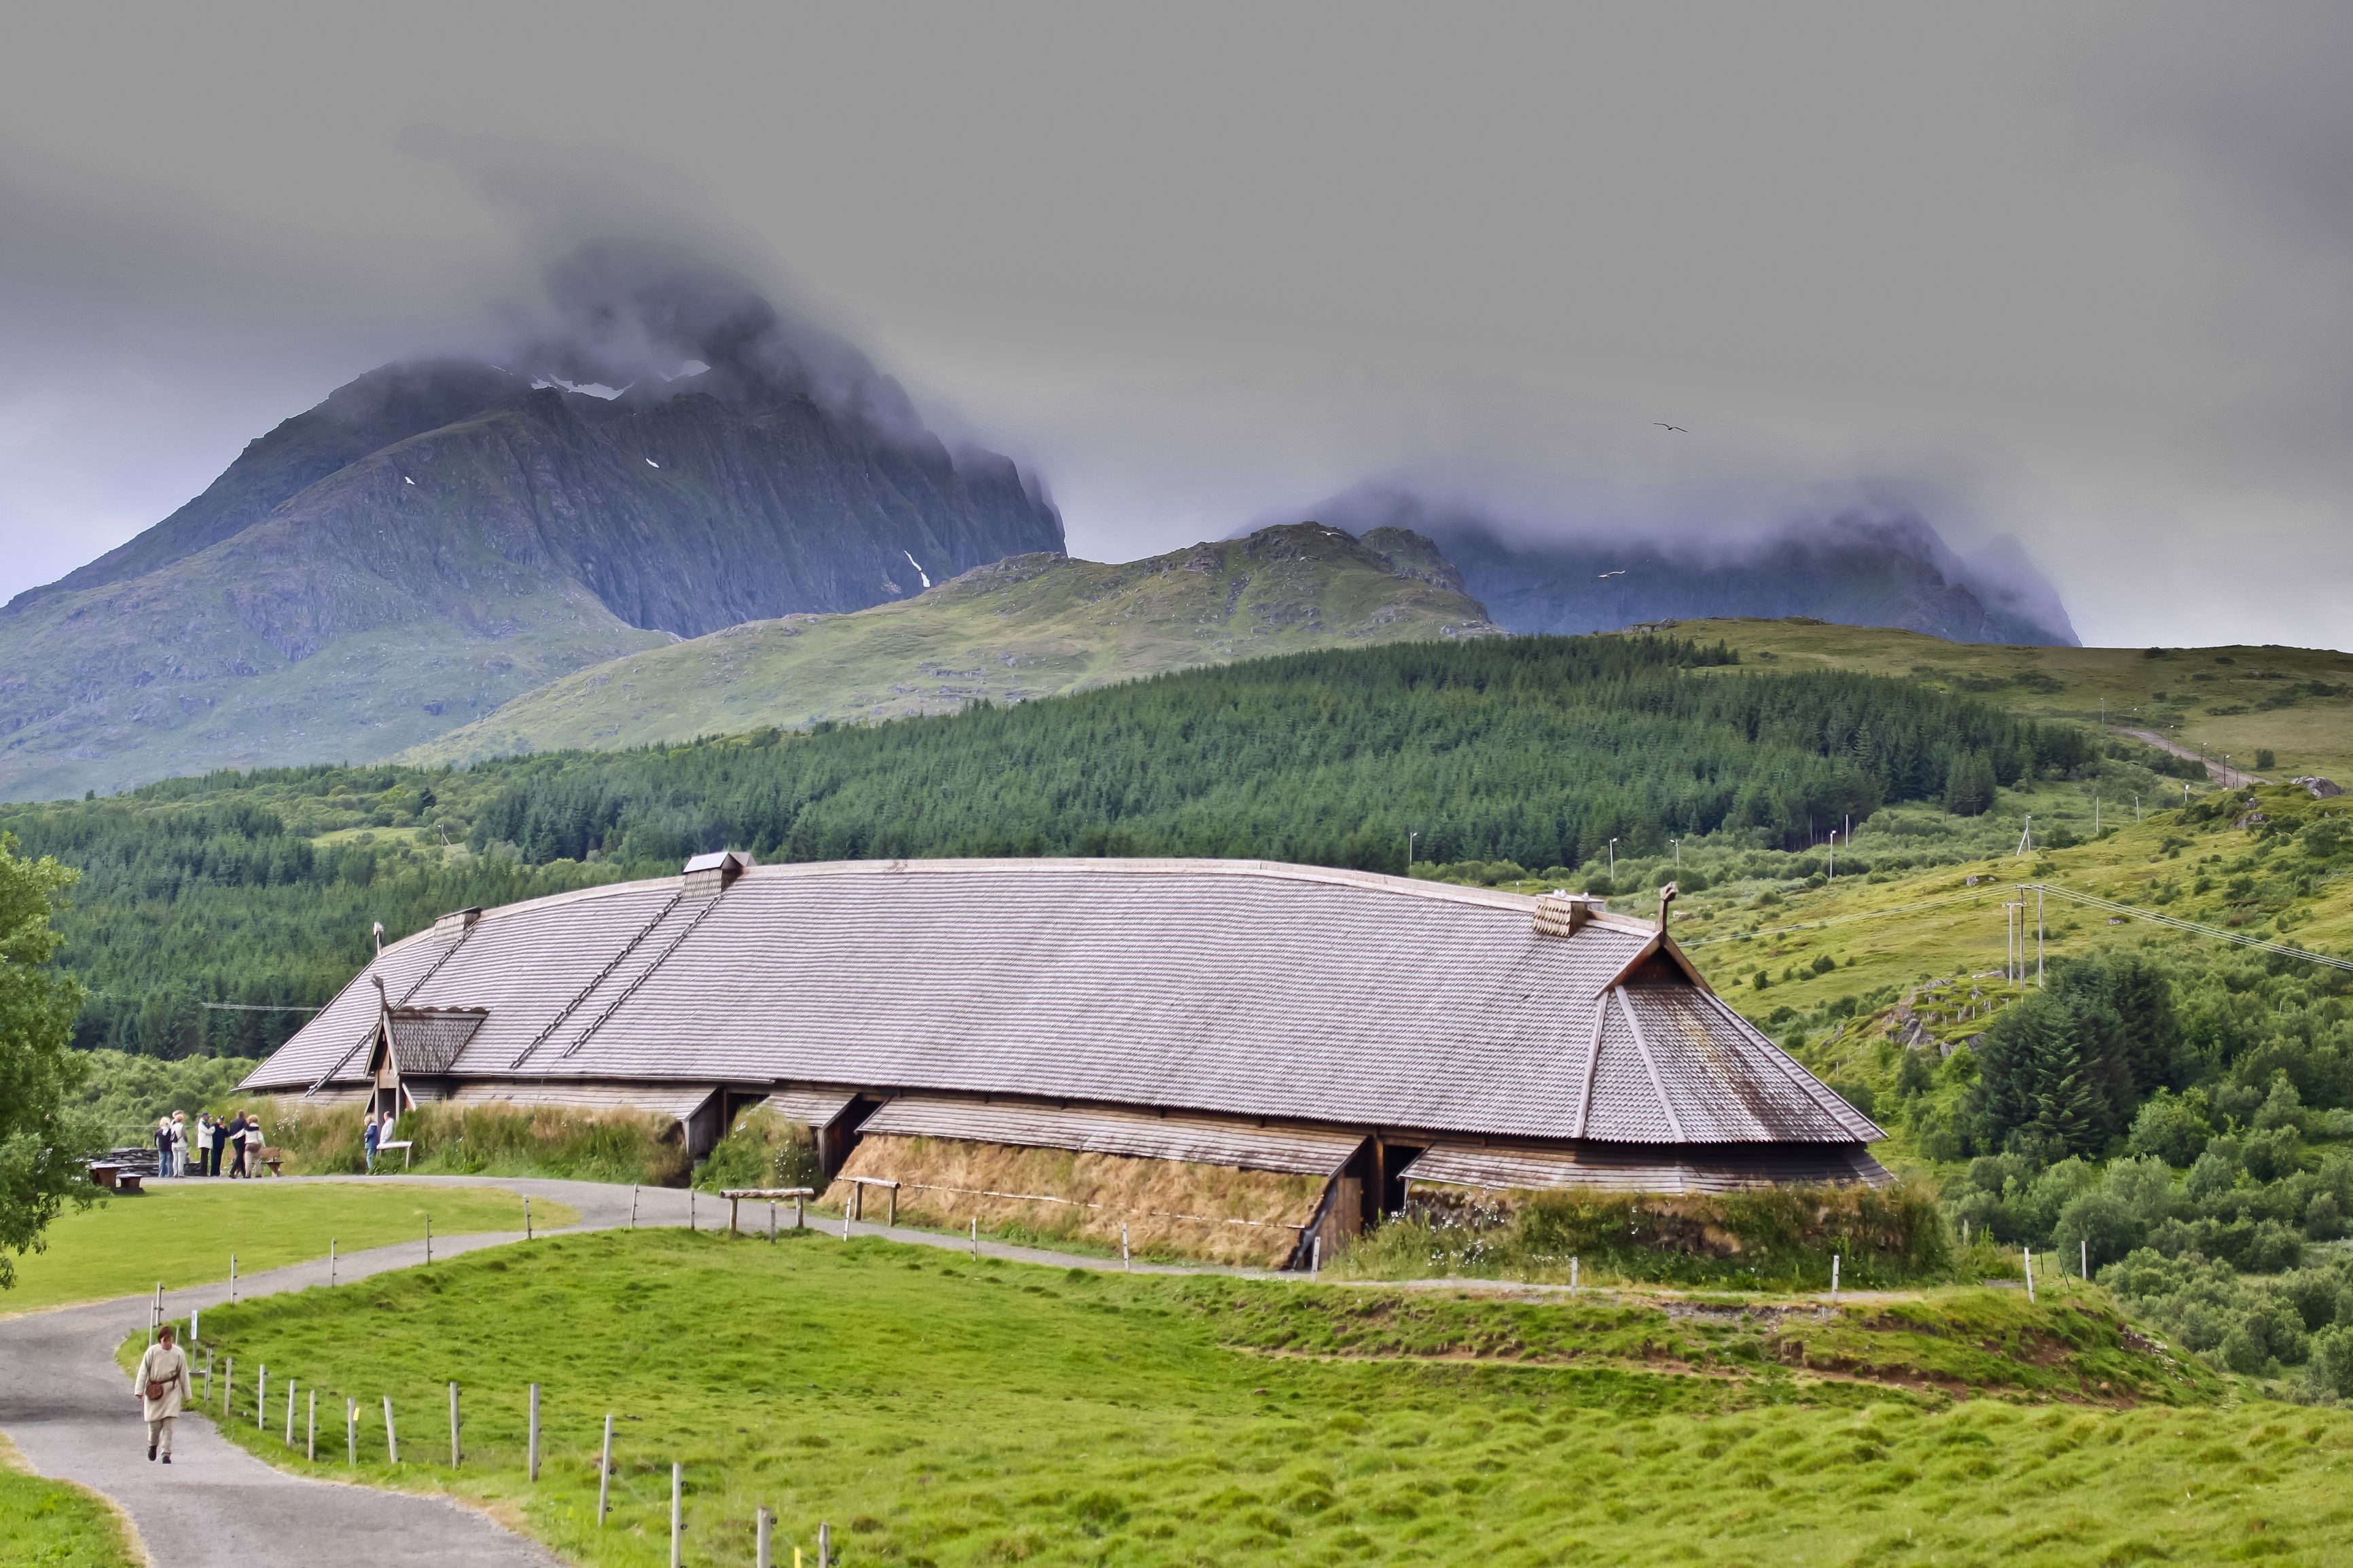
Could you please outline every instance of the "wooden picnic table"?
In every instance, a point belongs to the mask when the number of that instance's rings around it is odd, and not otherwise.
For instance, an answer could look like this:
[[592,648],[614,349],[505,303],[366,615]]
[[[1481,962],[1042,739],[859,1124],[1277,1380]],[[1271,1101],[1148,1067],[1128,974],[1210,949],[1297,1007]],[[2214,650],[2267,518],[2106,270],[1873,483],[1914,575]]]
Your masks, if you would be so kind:
[[96,1184],[112,1191],[129,1194],[143,1194],[143,1174],[125,1166],[107,1162],[96,1162],[90,1166],[90,1174]]

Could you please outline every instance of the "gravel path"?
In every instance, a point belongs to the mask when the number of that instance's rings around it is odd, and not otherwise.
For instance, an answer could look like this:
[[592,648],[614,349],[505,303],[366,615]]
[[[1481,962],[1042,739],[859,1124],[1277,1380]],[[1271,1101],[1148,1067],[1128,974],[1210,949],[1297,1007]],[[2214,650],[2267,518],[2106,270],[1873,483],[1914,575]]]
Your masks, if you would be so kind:
[[2218,760],[2212,760],[2189,746],[2151,730],[2125,728],[2121,732],[2177,756],[2189,760],[2200,762],[2206,767],[2210,779],[2226,788],[2244,788],[2271,782],[2262,775],[2232,767]]

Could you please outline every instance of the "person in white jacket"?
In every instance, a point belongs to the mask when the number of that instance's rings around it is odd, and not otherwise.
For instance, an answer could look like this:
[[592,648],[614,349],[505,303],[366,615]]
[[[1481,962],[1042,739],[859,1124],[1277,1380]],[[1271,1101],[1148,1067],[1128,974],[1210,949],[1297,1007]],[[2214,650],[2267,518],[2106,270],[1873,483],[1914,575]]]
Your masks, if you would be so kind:
[[176,1346],[174,1327],[167,1323],[162,1327],[158,1342],[147,1348],[134,1374],[134,1395],[142,1400],[149,1436],[148,1458],[152,1461],[158,1458],[159,1445],[163,1463],[171,1464],[174,1423],[185,1401],[194,1398],[187,1356]]

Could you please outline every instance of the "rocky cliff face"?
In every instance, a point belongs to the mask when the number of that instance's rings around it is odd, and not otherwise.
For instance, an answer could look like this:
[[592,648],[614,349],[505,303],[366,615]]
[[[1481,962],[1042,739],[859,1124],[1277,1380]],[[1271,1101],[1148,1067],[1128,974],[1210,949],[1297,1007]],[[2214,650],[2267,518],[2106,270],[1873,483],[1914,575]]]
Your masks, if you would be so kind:
[[756,617],[862,608],[909,595],[1008,554],[1061,549],[1059,516],[1008,459],[981,451],[953,452],[924,432],[821,405],[804,387],[754,374],[711,372],[607,398],[542,384],[487,364],[445,361],[373,372],[252,445],[206,492],[139,539],[0,610],[0,795],[20,797],[105,789],[208,767],[386,756],[580,666]]
[[1319,517],[1371,541],[1383,528],[1409,528],[1430,538],[1496,623],[1517,633],[1579,634],[1670,619],[1810,616],[1839,624],[1910,629],[1959,642],[2076,646],[2079,642],[2057,595],[2012,541],[1964,563],[1919,519],[1835,518],[1759,539],[1700,546],[1626,537],[1546,540],[1523,538],[1471,509],[1439,505],[1402,490],[1372,489],[1350,492],[1315,510]]

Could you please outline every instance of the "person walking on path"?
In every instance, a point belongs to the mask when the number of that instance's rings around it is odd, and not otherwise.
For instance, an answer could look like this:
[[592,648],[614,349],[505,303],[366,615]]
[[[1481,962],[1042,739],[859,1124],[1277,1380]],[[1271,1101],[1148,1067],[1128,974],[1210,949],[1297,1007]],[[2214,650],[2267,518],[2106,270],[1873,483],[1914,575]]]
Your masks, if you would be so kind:
[[265,1142],[264,1131],[258,1115],[250,1112],[247,1114],[244,1139],[244,1156],[245,1174],[249,1179],[258,1178],[261,1168],[261,1158]]
[[381,1131],[375,1113],[370,1110],[365,1120],[363,1137],[365,1170],[372,1173],[381,1135]]
[[167,1322],[161,1329],[158,1342],[147,1348],[133,1376],[134,1394],[142,1399],[148,1435],[148,1458],[153,1462],[160,1456],[164,1464],[171,1464],[174,1423],[185,1401],[194,1398],[187,1356],[176,1346],[174,1327]]

